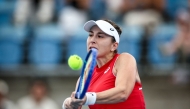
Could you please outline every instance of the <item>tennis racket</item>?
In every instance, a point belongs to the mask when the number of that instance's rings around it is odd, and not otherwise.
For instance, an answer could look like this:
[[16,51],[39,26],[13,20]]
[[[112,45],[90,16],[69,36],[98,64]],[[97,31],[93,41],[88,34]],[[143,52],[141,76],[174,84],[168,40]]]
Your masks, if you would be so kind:
[[80,99],[81,99],[85,96],[86,92],[87,91],[91,80],[92,74],[96,65],[97,49],[93,48],[88,52],[88,53],[86,57],[81,71],[79,83],[77,89],[75,96],[75,98]]

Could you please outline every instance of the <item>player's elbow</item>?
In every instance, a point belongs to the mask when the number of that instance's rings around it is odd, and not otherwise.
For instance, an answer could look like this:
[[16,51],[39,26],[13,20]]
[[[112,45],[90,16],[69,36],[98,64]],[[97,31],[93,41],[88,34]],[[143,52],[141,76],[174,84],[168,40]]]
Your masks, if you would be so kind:
[[126,101],[128,97],[126,94],[122,94],[120,97],[121,102]]
[[126,91],[127,90],[122,90],[120,93],[119,97],[121,102],[126,101],[128,97],[128,95]]
[[119,102],[123,102],[126,101],[127,98],[124,96],[120,96],[119,98]]

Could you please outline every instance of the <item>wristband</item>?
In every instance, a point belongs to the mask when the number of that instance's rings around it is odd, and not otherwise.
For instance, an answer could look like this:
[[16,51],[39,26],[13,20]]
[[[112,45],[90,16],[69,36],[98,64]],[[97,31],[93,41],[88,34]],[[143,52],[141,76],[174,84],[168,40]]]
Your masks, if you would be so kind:
[[95,92],[87,92],[86,95],[87,98],[85,104],[83,105],[91,105],[95,104],[97,95],[96,94]]
[[69,97],[65,99],[62,105],[62,109],[66,109],[65,104],[66,101],[71,99],[71,97]]

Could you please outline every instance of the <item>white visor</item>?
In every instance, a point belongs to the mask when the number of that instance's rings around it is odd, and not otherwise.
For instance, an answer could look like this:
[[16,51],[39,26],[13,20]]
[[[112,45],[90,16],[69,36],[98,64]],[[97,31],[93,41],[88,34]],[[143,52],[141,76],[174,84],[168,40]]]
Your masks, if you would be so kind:
[[95,21],[93,20],[91,20],[87,22],[84,24],[84,31],[85,29],[88,33],[92,27],[92,26],[96,25],[104,32],[109,35],[114,37],[117,43],[119,43],[119,35],[116,29],[109,23],[103,20],[99,20]]

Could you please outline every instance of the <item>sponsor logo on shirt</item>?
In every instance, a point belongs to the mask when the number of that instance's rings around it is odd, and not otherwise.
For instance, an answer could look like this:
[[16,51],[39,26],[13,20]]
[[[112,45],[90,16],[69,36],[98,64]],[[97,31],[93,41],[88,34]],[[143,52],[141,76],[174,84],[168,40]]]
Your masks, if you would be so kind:
[[104,74],[108,72],[110,68],[109,66],[104,72]]

